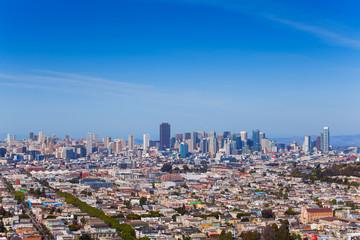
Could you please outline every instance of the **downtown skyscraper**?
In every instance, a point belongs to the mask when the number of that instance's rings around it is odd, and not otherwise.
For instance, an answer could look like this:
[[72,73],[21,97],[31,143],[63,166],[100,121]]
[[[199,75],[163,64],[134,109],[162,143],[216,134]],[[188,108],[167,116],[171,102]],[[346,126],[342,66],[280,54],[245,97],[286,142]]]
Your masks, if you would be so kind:
[[170,124],[168,123],[161,123],[160,126],[160,149],[163,149],[170,148]]
[[323,129],[323,133],[321,135],[321,151],[323,152],[327,152],[329,151],[330,143],[330,136],[329,127],[324,127]]

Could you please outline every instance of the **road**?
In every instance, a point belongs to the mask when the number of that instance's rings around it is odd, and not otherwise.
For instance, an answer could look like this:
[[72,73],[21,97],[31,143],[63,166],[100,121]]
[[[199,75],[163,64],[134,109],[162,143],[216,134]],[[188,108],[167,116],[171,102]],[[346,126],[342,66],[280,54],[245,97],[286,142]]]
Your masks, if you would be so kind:
[[43,239],[46,240],[50,240],[50,239],[44,231],[42,226],[38,222],[31,214],[29,209],[27,208],[22,204],[22,208],[25,212],[26,215],[28,215],[33,224],[38,228],[40,232],[43,236]]

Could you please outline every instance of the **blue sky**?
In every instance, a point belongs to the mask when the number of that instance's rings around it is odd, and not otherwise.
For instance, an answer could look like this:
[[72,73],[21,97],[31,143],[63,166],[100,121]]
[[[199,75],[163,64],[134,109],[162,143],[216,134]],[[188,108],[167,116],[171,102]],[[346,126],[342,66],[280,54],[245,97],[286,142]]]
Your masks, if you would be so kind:
[[172,126],[172,133],[196,130],[238,132],[242,130],[260,129],[272,137],[318,134],[323,126],[330,126],[333,135],[358,134],[360,125],[359,99],[360,77],[360,2],[355,0],[340,2],[333,1],[211,0],[174,0],[142,1],[136,0],[108,1],[50,1],[2,0],[0,4],[0,97],[3,113],[0,118],[0,139],[4,138],[6,133],[24,135],[31,131],[85,137],[88,131],[98,132],[100,136],[125,137],[131,133],[139,137],[144,133],[150,133],[156,140],[160,122],[169,122]]

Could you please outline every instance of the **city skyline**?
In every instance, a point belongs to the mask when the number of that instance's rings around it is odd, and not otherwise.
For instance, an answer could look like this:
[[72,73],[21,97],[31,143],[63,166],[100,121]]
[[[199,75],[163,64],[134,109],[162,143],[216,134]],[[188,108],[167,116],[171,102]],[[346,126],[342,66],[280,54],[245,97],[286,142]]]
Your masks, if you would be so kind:
[[90,130],[103,135],[140,135],[147,130],[152,135],[157,134],[154,126],[163,121],[172,123],[179,132],[191,129],[216,130],[263,129],[271,135],[284,136],[301,135],[305,132],[316,133],[323,126],[332,126],[334,135],[360,134],[359,112],[354,111],[359,86],[359,39],[358,24],[360,20],[356,10],[360,3],[356,1],[349,1],[341,5],[331,2],[293,1],[289,3],[259,0],[236,3],[232,1],[109,1],[105,3],[94,1],[63,1],[59,3],[44,1],[21,2],[5,1],[0,3],[0,21],[4,23],[0,39],[0,99],[5,117],[0,118],[0,136],[9,132],[20,134],[31,130],[83,136]]

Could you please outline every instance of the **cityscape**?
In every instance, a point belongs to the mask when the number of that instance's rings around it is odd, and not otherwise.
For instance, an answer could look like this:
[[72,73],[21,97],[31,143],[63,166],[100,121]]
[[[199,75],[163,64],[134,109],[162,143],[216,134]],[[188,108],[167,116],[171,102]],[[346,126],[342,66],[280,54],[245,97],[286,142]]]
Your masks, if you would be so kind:
[[360,71],[360,1],[296,0],[91,0],[1,0],[0,8],[0,240],[360,240],[360,113],[359,109]]
[[30,132],[28,138],[20,140],[9,134],[0,145],[1,178],[2,224],[0,229],[6,237],[15,235],[25,239],[215,239],[355,239],[360,237],[359,194],[359,156],[357,147],[335,149],[331,146],[329,126],[324,127],[317,139],[311,139],[309,135],[304,136],[303,145],[294,142],[288,145],[269,140],[261,130],[216,133],[199,131],[172,134],[170,123],[161,123],[159,127],[160,139],[152,140],[149,134],[143,134],[143,143],[135,144],[134,135],[129,135],[127,139],[113,139],[109,135],[100,139],[98,134],[89,132],[85,138],[74,139],[67,135],[63,138],[41,132],[37,134]]

